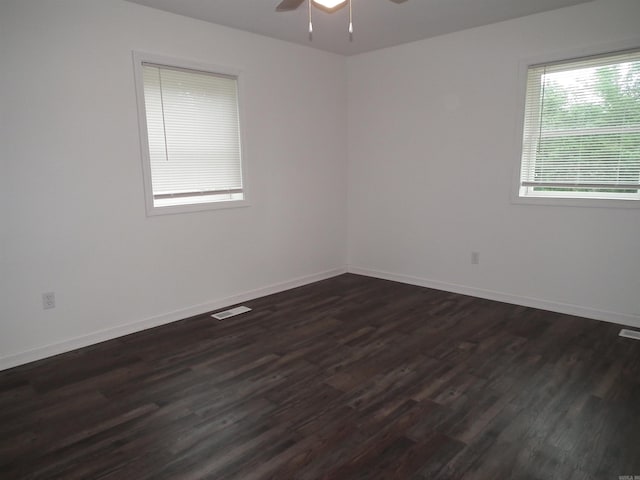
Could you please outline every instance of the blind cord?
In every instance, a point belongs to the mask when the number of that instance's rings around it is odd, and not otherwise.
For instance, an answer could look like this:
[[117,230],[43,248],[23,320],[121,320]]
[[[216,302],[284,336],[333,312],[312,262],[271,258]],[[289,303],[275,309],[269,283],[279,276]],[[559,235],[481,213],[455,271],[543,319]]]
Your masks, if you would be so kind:
[[160,96],[162,116],[163,129],[163,133],[165,152],[165,159],[167,162],[169,161],[168,156],[168,149],[166,129],[165,111],[164,104],[161,69],[158,69],[158,75],[160,91]]

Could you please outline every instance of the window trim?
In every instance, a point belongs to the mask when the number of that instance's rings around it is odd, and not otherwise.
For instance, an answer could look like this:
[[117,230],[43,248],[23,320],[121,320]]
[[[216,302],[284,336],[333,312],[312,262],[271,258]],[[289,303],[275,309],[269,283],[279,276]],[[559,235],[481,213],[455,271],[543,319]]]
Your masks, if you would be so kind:
[[[244,137],[245,128],[243,103],[244,91],[244,82],[241,70],[234,68],[210,64],[194,60],[178,58],[133,50],[132,55],[134,66],[134,74],[138,119],[140,150],[143,178],[146,215],[151,216],[215,210],[249,206],[247,178],[247,158]],[[153,191],[144,90],[142,64],[154,64],[171,68],[202,72],[215,75],[235,78],[237,83],[237,96],[239,123],[240,150],[241,154],[240,164],[241,170],[243,199],[181,205],[155,206]]]
[[527,85],[529,68],[534,66],[547,64],[562,63],[587,57],[605,56],[628,50],[635,50],[640,49],[640,36],[621,41],[578,49],[558,51],[549,54],[523,58],[519,61],[518,78],[516,120],[514,124],[516,125],[514,153],[515,161],[512,178],[511,199],[511,204],[576,207],[623,208],[640,209],[640,200],[632,199],[627,200],[623,199],[602,198],[595,194],[590,198],[580,198],[570,197],[564,198],[556,192],[553,196],[520,196],[524,131],[527,94]]

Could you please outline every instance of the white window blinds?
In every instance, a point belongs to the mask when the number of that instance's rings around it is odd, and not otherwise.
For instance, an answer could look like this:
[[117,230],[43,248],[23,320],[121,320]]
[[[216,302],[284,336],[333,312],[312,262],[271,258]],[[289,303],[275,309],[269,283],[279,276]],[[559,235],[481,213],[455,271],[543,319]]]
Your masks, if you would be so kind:
[[584,198],[640,199],[640,51],[632,51],[559,63],[529,67],[528,72],[520,186],[520,196],[550,196]]
[[142,62],[142,71],[151,178],[154,206],[167,206],[243,199],[243,191],[237,87],[237,78],[198,71],[152,64]]

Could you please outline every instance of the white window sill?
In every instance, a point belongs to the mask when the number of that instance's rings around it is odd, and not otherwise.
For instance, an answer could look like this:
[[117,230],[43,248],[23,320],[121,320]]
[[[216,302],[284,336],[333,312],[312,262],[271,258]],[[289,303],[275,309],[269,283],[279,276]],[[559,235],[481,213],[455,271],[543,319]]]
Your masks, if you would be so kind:
[[250,206],[249,202],[245,199],[243,200],[236,200],[220,201],[204,203],[197,203],[177,205],[157,206],[147,206],[147,216],[154,216],[170,214],[175,214],[196,212],[214,210],[226,209],[244,207]]
[[605,208],[640,208],[640,200],[635,200],[631,199],[627,200],[614,199],[592,198],[569,198],[547,197],[526,197],[516,196],[512,198],[512,204],[547,206],[580,207]]

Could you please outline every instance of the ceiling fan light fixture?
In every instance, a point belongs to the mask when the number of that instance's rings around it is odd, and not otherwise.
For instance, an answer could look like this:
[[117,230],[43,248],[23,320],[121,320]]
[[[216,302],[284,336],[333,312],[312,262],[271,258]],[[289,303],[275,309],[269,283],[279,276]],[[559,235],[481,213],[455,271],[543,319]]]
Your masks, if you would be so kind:
[[340,8],[346,4],[348,0],[313,0],[314,3],[328,10],[334,10]]

